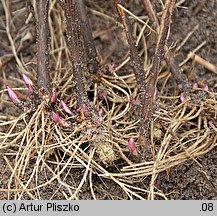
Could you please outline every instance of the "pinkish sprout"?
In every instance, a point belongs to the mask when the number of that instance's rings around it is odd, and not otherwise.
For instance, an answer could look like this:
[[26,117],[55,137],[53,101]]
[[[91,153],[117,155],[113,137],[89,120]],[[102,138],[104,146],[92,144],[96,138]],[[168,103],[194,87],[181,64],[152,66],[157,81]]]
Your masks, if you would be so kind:
[[57,99],[57,93],[53,91],[51,94],[50,99],[50,101],[51,103],[55,103]]
[[29,85],[28,88],[29,93],[32,94],[34,91],[33,86]]
[[71,115],[74,114],[72,112],[63,100],[61,100],[61,105],[64,111],[67,113]]
[[11,100],[15,105],[18,105],[22,102],[20,100],[12,89],[8,86],[7,87],[8,94]]
[[111,65],[111,69],[114,70],[115,70],[116,66],[114,63]]
[[98,121],[101,125],[103,121],[103,119],[102,115],[103,111],[102,109],[99,109],[98,114]]
[[29,77],[24,74],[23,75],[23,79],[26,85],[29,86],[27,85],[32,85],[33,87],[33,83]]
[[23,75],[23,79],[28,88],[30,94],[32,94],[34,90],[33,87],[33,83],[29,77],[24,74]]
[[131,137],[128,143],[128,147],[130,152],[133,152],[135,149],[135,143],[134,138]]
[[208,88],[208,83],[206,81],[203,85],[203,89],[206,91],[208,91],[209,87]]
[[85,117],[88,117],[90,113],[90,111],[86,104],[82,104],[82,110],[84,114]]
[[51,113],[54,121],[57,123],[59,123],[60,122],[62,118],[57,114],[53,111]]
[[181,93],[180,98],[181,102],[183,102],[187,100],[188,98],[186,94],[187,93]]
[[199,89],[198,88],[198,83],[194,83],[193,86],[193,90]]
[[138,152],[135,145],[135,141],[134,138],[131,137],[129,140],[128,144],[128,148],[131,154],[135,156],[136,157],[138,157]]
[[51,114],[54,121],[59,124],[63,126],[64,127],[69,127],[71,124],[61,117],[56,113],[53,111],[52,110]]

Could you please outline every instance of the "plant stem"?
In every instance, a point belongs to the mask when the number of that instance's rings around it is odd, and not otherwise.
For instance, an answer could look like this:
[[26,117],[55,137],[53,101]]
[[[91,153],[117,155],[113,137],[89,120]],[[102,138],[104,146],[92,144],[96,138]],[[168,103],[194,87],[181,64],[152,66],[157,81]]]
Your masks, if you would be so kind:
[[160,26],[160,24],[156,13],[152,5],[150,0],[142,0],[142,4],[143,3],[149,18],[153,24],[153,26],[157,32],[159,32]]
[[143,119],[143,113],[145,113],[145,103],[146,97],[145,99],[146,85],[145,73],[144,71],[142,61],[139,55],[138,48],[137,50],[135,39],[133,38],[132,31],[132,26],[127,15],[123,9],[122,6],[122,1],[120,0],[115,0],[115,2],[119,15],[120,19],[121,18],[125,31],[127,39],[129,46],[130,52],[131,62],[134,72],[136,79],[138,89],[139,93],[140,107],[140,117],[139,115],[140,123],[140,131],[144,130],[145,127]]
[[147,86],[145,94],[145,104],[142,121],[144,121],[144,123],[140,124],[145,128],[141,128],[140,135],[140,141],[143,146],[147,146],[147,143],[149,143],[149,138],[148,138],[150,123],[152,119],[153,109],[154,99],[155,87],[156,89],[158,75],[161,61],[163,57],[165,44],[166,44],[167,35],[171,20],[171,17],[175,0],[166,0],[165,9],[162,18],[159,34],[155,52],[152,63],[152,67],[150,71],[150,75],[149,79],[147,83]]
[[97,74],[99,71],[99,63],[94,42],[90,25],[87,15],[86,7],[83,0],[78,0],[74,2],[77,4],[78,10],[78,15],[80,22],[81,27],[81,31],[83,38],[84,42],[84,46],[86,50],[87,60],[88,60],[87,64],[87,68],[90,73]]
[[42,93],[42,94],[51,92],[50,84],[49,69],[49,36],[48,15],[48,10],[49,0],[38,0],[37,3],[38,18],[37,27],[37,84],[39,89]]
[[[191,86],[190,86],[187,78],[180,69],[173,56],[169,50],[169,49],[166,44],[164,47],[165,51],[165,55],[164,57],[167,64],[171,69],[171,72],[181,92],[186,92],[186,93],[191,91]],[[157,32],[158,34],[160,30],[160,25],[159,23],[157,14],[152,5],[151,1],[149,0],[142,0],[142,2],[150,19],[153,24],[153,26]]]
[[136,42],[133,36],[132,26],[129,20],[129,18],[125,12],[122,7],[122,0],[115,0],[115,2],[119,15],[120,19],[121,18],[125,31],[127,39],[129,46],[130,51],[131,63],[133,68],[137,83],[139,92],[142,94],[140,95],[144,95],[145,89],[145,73],[143,68],[143,64],[141,58],[140,58],[138,50],[136,46]]
[[65,11],[67,28],[67,36],[69,48],[71,55],[72,69],[74,77],[78,106],[81,109],[82,105],[87,103],[87,95],[85,89],[83,72],[87,71],[86,63],[85,58],[85,50],[84,52],[82,37],[81,32],[81,28],[78,11],[79,11],[77,0],[65,0],[62,4],[64,11]]

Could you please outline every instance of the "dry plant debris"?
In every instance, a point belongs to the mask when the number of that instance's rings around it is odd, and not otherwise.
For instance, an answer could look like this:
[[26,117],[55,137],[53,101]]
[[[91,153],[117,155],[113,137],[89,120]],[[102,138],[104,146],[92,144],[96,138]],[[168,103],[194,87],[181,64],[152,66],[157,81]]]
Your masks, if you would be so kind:
[[[95,10],[91,10],[93,16],[97,15],[116,24],[116,28],[125,29],[130,51],[119,65],[106,64],[95,48],[90,26],[85,30],[84,26],[88,25],[87,12],[83,7],[84,1],[80,4],[73,0],[60,1],[54,0],[47,1],[31,2],[30,6],[32,10],[26,12],[24,4],[20,3],[23,7],[19,13],[26,14],[26,26],[16,40],[13,29],[16,12],[10,13],[10,1],[1,0],[1,6],[4,12],[4,25],[11,52],[7,61],[1,61],[1,81],[4,85],[1,95],[1,106],[15,110],[0,114],[0,156],[5,165],[5,170],[1,171],[2,176],[9,172],[10,176],[0,191],[6,199],[40,199],[43,190],[55,184],[56,188],[49,198],[52,199],[58,192],[64,199],[80,199],[83,188],[88,183],[91,199],[98,199],[97,188],[94,184],[94,179],[99,178],[102,182],[108,180],[120,188],[124,195],[112,199],[167,199],[166,195],[154,185],[159,174],[188,160],[192,160],[200,166],[197,158],[209,152],[217,145],[217,107],[216,94],[205,81],[200,83],[182,80],[190,88],[183,92],[183,85],[171,84],[171,72],[176,81],[183,77],[174,75],[178,69],[173,56],[169,56],[169,49],[165,39],[169,36],[168,29],[172,13],[173,1],[167,0],[162,11],[163,15],[161,31],[152,4],[145,7],[153,12],[147,15],[152,19],[150,14],[155,14],[153,21],[153,30],[149,23],[148,17],[142,18],[133,14],[122,5],[122,1],[114,1],[122,19],[123,26],[114,17],[119,15],[110,16]],[[37,20],[38,24],[37,59],[37,70],[33,67],[19,55],[24,45],[19,46],[19,42],[33,37],[29,27]],[[148,41],[145,35],[155,38],[159,35],[159,40],[154,57],[148,54]],[[14,79],[7,74],[5,65],[9,64],[13,57],[19,66]],[[216,67],[192,53],[193,60],[215,69]],[[141,135],[148,134],[148,140],[145,149],[141,144]],[[44,2],[47,6],[42,8],[42,15],[37,14],[38,6]],[[80,173],[79,182],[72,179],[73,173]],[[40,27],[50,31],[50,40],[47,36],[48,32],[42,31],[40,36]],[[140,187],[145,178],[149,178],[149,184]],[[131,56],[133,63],[133,72],[128,65]],[[159,63],[164,55],[167,63]],[[39,16],[44,17],[44,22],[40,24]],[[175,7],[185,1],[176,2]],[[126,37],[122,37],[124,44],[126,44]],[[73,12],[72,8],[81,8]],[[22,75],[24,82],[20,81]],[[19,108],[24,109],[22,113]],[[145,127],[140,126],[145,123]]]

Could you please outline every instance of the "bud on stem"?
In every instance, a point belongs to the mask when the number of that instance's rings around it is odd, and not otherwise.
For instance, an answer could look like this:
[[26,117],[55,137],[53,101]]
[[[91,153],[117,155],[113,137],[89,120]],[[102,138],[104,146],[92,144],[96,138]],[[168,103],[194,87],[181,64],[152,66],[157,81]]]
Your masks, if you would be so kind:
[[209,87],[208,88],[208,83],[206,81],[203,85],[203,89],[206,91],[208,91]]
[[102,115],[103,111],[102,109],[99,109],[98,114],[98,121],[101,125],[103,121],[103,119]]
[[7,87],[8,94],[11,100],[14,104],[18,106],[20,103],[21,105],[21,101],[20,100],[12,89],[8,86]]
[[128,147],[130,152],[133,156],[138,157],[138,152],[136,148],[134,138],[131,137],[128,143]]
[[61,105],[64,111],[67,113],[71,115],[74,114],[72,112],[63,100],[61,100]]
[[194,83],[193,86],[193,90],[197,90],[198,88],[198,83]]
[[90,113],[90,111],[86,104],[82,104],[82,110],[84,114],[84,115],[86,118],[89,117]]
[[57,98],[57,96],[56,92],[53,91],[51,94],[50,99],[50,101],[52,104],[56,102]]
[[32,94],[34,91],[33,87],[33,83],[29,77],[24,74],[23,75],[23,79],[25,83],[28,88],[30,94]]
[[54,121],[64,127],[68,127],[72,125],[67,121],[61,117],[56,113],[53,111],[52,110],[51,114]]

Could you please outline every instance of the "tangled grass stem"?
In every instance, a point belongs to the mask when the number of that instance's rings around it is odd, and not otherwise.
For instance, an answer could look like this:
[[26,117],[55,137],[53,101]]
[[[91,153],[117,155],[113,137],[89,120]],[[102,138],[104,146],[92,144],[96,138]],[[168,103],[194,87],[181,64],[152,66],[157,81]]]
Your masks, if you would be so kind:
[[[99,199],[98,191],[102,186],[103,194],[109,194],[109,198],[116,199],[167,199],[167,195],[156,187],[156,180],[160,174],[189,160],[199,163],[198,158],[209,152],[216,147],[217,139],[216,109],[217,105],[216,96],[212,89],[208,90],[200,89],[190,92],[190,98],[184,102],[180,102],[175,86],[171,86],[170,68],[161,68],[158,79],[160,91],[154,105],[153,120],[151,124],[151,151],[146,160],[138,159],[133,156],[128,147],[128,141],[133,138],[135,147],[141,156],[142,150],[139,143],[139,135],[140,119],[138,119],[138,110],[139,92],[134,73],[128,68],[127,61],[128,57],[123,59],[112,73],[100,76],[99,82],[94,83],[90,79],[86,84],[85,88],[89,94],[89,98],[97,110],[102,110],[102,123],[96,124],[87,118],[77,122],[68,114],[61,109],[59,100],[64,100],[72,112],[77,110],[74,76],[71,72],[71,59],[65,38],[65,28],[63,24],[64,14],[62,9],[57,3],[53,3],[50,12],[49,25],[51,37],[51,47],[50,60],[51,66],[52,85],[57,86],[57,102],[54,109],[62,118],[74,123],[74,129],[65,128],[53,121],[50,114],[45,108],[46,104],[42,102],[35,110],[30,110],[17,117],[13,114],[18,111],[9,101],[6,91],[1,91],[2,104],[3,108],[11,105],[6,114],[0,114],[0,150],[2,167],[4,166],[2,177],[9,176],[4,185],[0,187],[0,192],[6,194],[8,199],[41,199],[45,190],[52,191],[48,198],[55,199],[57,194],[63,199],[80,199],[88,188],[90,195],[90,199]],[[116,189],[122,192],[121,198],[109,193],[108,182]],[[27,88],[16,88],[21,90],[26,94]],[[12,79],[5,73],[7,81]],[[148,43],[142,36],[144,42],[141,46]],[[99,97],[100,92],[104,93],[104,97]],[[135,29],[139,24],[134,22]],[[147,46],[143,50],[147,54]],[[150,63],[144,68],[150,68]],[[132,97],[135,103],[131,102]]]

